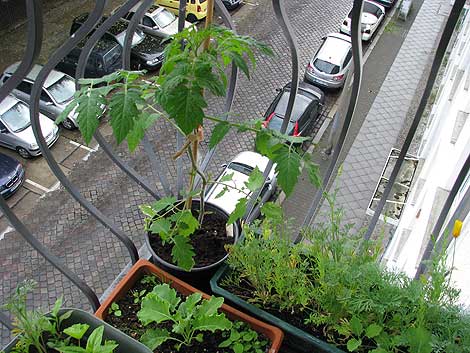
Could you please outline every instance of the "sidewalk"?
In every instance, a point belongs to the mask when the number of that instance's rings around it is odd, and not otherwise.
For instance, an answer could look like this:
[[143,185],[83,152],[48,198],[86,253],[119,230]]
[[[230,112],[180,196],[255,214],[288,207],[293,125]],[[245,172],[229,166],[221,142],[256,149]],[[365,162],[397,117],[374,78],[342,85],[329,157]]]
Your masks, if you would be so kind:
[[[385,32],[378,42],[364,66],[362,87],[351,129],[347,137],[342,155],[340,155],[339,162],[342,166],[342,172],[327,189],[331,192],[336,190],[336,207],[343,209],[343,223],[354,224],[356,230],[368,222],[370,218],[365,213],[391,148],[401,146],[401,136],[408,131],[409,118],[415,114],[416,102],[421,96],[423,85],[421,80],[426,79],[443,25],[447,17],[448,1],[440,0],[425,0],[420,8],[415,6],[416,19],[409,18],[394,40],[390,40],[391,33]],[[288,218],[293,218],[296,225],[302,223],[315,194],[316,190],[310,186],[307,176],[303,175],[294,192],[282,205]],[[319,164],[322,171],[326,170],[330,161],[321,151],[326,147],[329,132],[327,131],[313,153],[314,160]],[[386,65],[378,66],[374,64],[383,54],[381,47],[389,53],[393,50],[393,44],[400,49],[387,73]],[[313,222],[324,222],[328,206],[324,202]],[[367,107],[367,97],[374,93],[376,86],[378,92],[371,101],[370,111]],[[376,81],[385,73],[381,86]],[[401,25],[398,21],[392,28]],[[401,34],[406,35],[406,38],[399,38]],[[410,27],[407,34],[406,24]],[[375,68],[379,70],[376,75]]]

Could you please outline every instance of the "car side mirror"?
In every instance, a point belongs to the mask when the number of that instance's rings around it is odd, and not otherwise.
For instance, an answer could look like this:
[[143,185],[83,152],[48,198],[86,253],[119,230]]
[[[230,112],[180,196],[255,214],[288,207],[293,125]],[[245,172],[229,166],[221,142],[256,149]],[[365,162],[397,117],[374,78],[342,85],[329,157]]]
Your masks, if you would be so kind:
[[4,127],[0,127],[0,133],[8,133],[8,130]]
[[227,166],[226,162],[225,164],[224,162],[223,165],[222,163],[220,167],[222,168],[226,168]]

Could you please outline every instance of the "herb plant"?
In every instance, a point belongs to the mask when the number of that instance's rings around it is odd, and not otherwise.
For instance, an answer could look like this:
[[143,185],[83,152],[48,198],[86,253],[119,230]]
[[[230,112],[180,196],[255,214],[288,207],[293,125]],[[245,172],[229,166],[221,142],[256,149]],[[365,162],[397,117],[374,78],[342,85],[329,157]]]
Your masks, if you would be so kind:
[[[102,342],[104,330],[104,326],[99,326],[91,332],[86,342],[85,349],[79,345],[70,344],[68,339],[61,341],[56,344],[49,345],[61,353],[112,353],[119,346],[113,340]],[[85,324],[76,324],[62,331],[71,338],[77,339],[79,343],[89,328],[89,325]]]
[[250,328],[245,322],[238,321],[232,324],[232,328],[228,331],[223,331],[222,336],[227,339],[219,344],[219,348],[231,347],[234,353],[265,353],[265,348],[268,343],[266,340],[260,339],[258,333]]
[[120,309],[118,304],[113,302],[109,309],[109,313],[117,317],[120,317],[122,315],[122,311]]
[[[290,136],[262,128],[261,120],[237,123],[228,121],[223,117],[210,116],[204,111],[208,106],[205,94],[221,97],[226,96],[227,84],[226,69],[230,63],[238,67],[245,76],[250,77],[250,68],[255,66],[255,54],[272,55],[271,49],[250,37],[237,35],[228,29],[212,26],[198,31],[185,30],[173,36],[173,40],[165,47],[165,60],[158,76],[147,80],[140,80],[144,72],[119,71],[99,79],[83,79],[79,81],[82,85],[74,100],[64,111],[57,123],[76,107],[78,115],[78,124],[85,141],[89,143],[97,127],[105,106],[109,109],[110,123],[118,144],[126,140],[130,151],[135,150],[149,127],[157,120],[165,120],[186,138],[180,150],[174,152],[174,160],[186,155],[189,162],[188,186],[182,201],[172,197],[162,199],[141,209],[147,217],[146,224],[148,230],[161,237],[163,244],[172,244],[172,258],[177,265],[188,271],[194,266],[194,251],[189,237],[202,226],[205,213],[205,191],[211,181],[199,165],[199,147],[204,138],[205,122],[215,123],[209,141],[209,148],[215,147],[232,130],[255,133],[257,150],[275,162],[279,185],[288,196],[292,191],[303,166],[308,169],[312,181],[318,182],[317,168],[310,160],[304,159],[293,144],[304,142],[306,138]],[[228,223],[244,216],[248,203],[246,198],[241,198]],[[251,191],[262,186],[263,175],[257,169],[252,176]],[[199,196],[200,204],[198,212],[192,211],[192,198]],[[201,179],[201,188],[196,188],[196,175]]]

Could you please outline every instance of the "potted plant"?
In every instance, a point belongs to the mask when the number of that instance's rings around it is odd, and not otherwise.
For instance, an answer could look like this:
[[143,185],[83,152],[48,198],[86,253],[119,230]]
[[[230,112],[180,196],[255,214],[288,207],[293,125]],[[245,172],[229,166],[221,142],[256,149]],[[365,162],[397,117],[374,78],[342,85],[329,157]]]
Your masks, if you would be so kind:
[[[200,144],[204,138],[203,130],[209,122],[213,128],[209,143],[210,148],[215,147],[232,128],[242,132],[256,133],[257,150],[275,162],[278,175],[278,185],[288,194],[292,191],[304,164],[316,177],[316,167],[293,146],[307,138],[287,136],[271,130],[263,129],[261,120],[245,122],[229,122],[222,117],[210,116],[205,111],[208,105],[204,92],[217,96],[225,96],[227,83],[225,72],[228,65],[236,65],[248,78],[250,73],[250,62],[254,67],[256,50],[266,55],[271,53],[269,48],[249,37],[237,35],[227,29],[213,26],[196,32],[187,29],[175,35],[165,50],[165,60],[158,76],[141,80],[143,72],[120,71],[99,79],[83,79],[79,81],[82,85],[75,100],[69,105],[63,116],[76,107],[78,115],[78,125],[87,144],[98,126],[98,120],[104,105],[109,109],[110,123],[118,144],[126,140],[131,151],[137,147],[149,127],[157,120],[164,120],[185,137],[184,145],[174,153],[173,159],[188,157],[188,186],[181,197],[165,197],[141,208],[146,217],[146,242],[152,254],[153,261],[172,273],[193,280],[200,274],[204,277],[212,273],[227,257],[225,245],[235,243],[240,233],[236,220],[244,216],[248,203],[246,198],[241,199],[231,215],[226,214],[223,210],[205,201],[205,191],[208,185],[215,182],[201,168],[198,161]],[[263,185],[263,174],[256,168],[252,173],[246,187],[254,192]],[[196,177],[201,179],[201,187],[196,187]]]
[[396,273],[384,268],[377,262],[381,247],[381,239],[363,244],[361,236],[348,233],[348,228],[340,226],[340,213],[332,208],[330,223],[304,232],[306,242],[293,245],[282,217],[269,217],[255,229],[244,226],[245,239],[230,247],[230,255],[226,264],[219,270],[211,281],[213,292],[224,297],[249,313],[283,329],[286,334],[286,343],[296,348],[307,351],[330,352],[415,353],[470,352],[470,317],[457,303],[458,293],[449,283],[446,259],[442,254],[432,261],[429,277],[416,282],[401,273]]
[[26,310],[26,298],[29,291],[33,289],[35,282],[27,281],[20,285],[4,307],[14,315],[14,333],[19,335],[5,348],[4,353],[52,353],[56,352],[65,353],[127,353],[131,352],[142,353],[150,353],[149,349],[140,343],[122,333],[91,314],[79,309],[68,309],[62,308],[62,300],[58,299],[50,312],[46,314],[38,310]]
[[141,259],[130,270],[98,310],[95,315],[131,336],[140,340],[155,351],[162,352],[197,352],[204,351],[260,353],[265,352],[274,353],[279,350],[283,336],[279,329],[266,324],[224,304],[222,298],[210,297],[158,268],[146,260]]

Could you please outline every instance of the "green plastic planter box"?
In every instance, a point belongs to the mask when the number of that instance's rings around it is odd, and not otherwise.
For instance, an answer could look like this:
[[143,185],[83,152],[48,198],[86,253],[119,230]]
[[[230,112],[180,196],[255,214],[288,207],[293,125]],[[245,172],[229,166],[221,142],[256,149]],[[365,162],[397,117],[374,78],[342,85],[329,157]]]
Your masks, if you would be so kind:
[[[59,311],[59,315],[71,310],[72,314],[69,319],[64,320],[62,327],[68,327],[74,324],[79,323],[89,324],[90,328],[87,333],[86,337],[88,338],[88,334],[92,332],[96,328],[104,324],[104,329],[103,340],[113,340],[120,345],[116,348],[115,353],[152,353],[151,350],[139,342],[130,337],[89,313],[78,309],[70,309],[64,308]],[[14,338],[4,349],[4,353],[10,353],[15,346],[18,338]]]
[[289,346],[298,351],[321,353],[346,353],[333,345],[332,345],[321,340],[298,328],[263,310],[253,305],[224,289],[219,286],[219,282],[224,278],[230,269],[228,265],[224,264],[216,273],[212,278],[210,282],[211,288],[214,293],[225,298],[243,310],[260,319],[282,329],[286,335],[284,342]]

